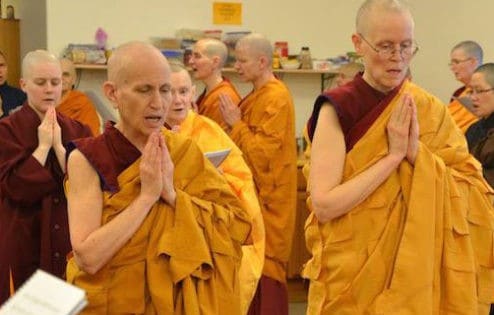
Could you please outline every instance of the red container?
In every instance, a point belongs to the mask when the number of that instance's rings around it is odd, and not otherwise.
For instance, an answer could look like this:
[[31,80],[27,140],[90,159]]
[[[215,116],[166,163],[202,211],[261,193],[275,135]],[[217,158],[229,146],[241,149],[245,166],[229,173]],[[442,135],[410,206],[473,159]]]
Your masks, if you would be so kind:
[[275,52],[277,52],[280,57],[288,57],[288,42],[284,41],[277,41],[276,43],[275,41],[274,48]]

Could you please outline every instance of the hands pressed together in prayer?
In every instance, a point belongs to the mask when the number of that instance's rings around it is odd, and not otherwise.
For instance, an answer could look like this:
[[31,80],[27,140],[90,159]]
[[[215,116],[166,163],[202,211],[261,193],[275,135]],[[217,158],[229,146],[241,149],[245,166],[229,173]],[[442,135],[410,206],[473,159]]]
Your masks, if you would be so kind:
[[3,106],[3,101],[1,95],[0,96],[0,117],[2,117],[4,113],[3,111],[3,107],[2,104]]
[[231,99],[227,94],[220,94],[220,105],[219,107],[222,114],[224,121],[229,125],[227,126],[231,127],[237,122],[241,120],[241,113],[240,109]]
[[411,95],[405,94],[401,102],[393,111],[387,125],[388,140],[389,146],[389,154],[398,156],[401,158],[406,158],[414,166],[418,150],[419,142],[419,129],[416,106]]
[[37,129],[38,135],[38,146],[32,155],[44,166],[49,152],[52,147],[54,150],[61,169],[65,172],[65,148],[62,143],[62,132],[57,120],[56,112],[54,107],[50,106],[46,112],[40,124]]
[[164,139],[162,135],[158,132],[154,132],[149,137],[142,154],[142,158],[140,166],[141,190],[142,194],[146,195],[157,201],[160,197],[171,206],[175,208],[176,194],[173,183],[173,178],[174,166]]

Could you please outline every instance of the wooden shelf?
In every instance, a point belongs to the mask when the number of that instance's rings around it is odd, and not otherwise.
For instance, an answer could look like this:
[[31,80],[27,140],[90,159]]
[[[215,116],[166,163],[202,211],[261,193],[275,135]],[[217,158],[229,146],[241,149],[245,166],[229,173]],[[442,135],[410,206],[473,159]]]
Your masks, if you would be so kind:
[[[337,72],[330,70],[325,70],[303,69],[295,69],[291,70],[285,69],[273,69],[273,72],[278,73],[312,74],[332,74],[336,76]],[[106,65],[94,64],[75,64],[75,68],[78,69],[104,70],[106,70]],[[236,72],[236,71],[233,67],[223,68],[223,72],[232,73]]]
[[106,70],[107,67],[106,64],[102,65],[103,64],[74,64],[75,68],[78,69],[85,70],[83,69],[94,70]]
[[[273,73],[282,75],[285,74],[300,74],[313,75],[315,74],[320,75],[321,81],[321,91],[323,91],[328,80],[329,80],[336,76],[337,72],[332,70],[325,70],[303,69],[273,69]],[[75,64],[76,70],[106,70],[107,66],[99,64]],[[223,68],[223,73],[236,73],[235,69],[231,67]]]

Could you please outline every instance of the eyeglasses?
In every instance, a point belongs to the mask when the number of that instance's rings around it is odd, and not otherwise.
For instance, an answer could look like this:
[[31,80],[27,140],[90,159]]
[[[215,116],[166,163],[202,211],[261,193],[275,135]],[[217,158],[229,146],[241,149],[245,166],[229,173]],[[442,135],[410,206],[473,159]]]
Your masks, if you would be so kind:
[[473,95],[483,94],[494,90],[494,88],[482,89],[474,89],[474,88],[470,90],[466,93],[470,96]]
[[455,66],[461,63],[471,60],[471,58],[467,58],[462,60],[458,60],[454,59],[452,60],[447,64],[450,66]]
[[382,58],[385,59],[391,58],[395,53],[395,52],[399,51],[401,58],[409,58],[414,56],[418,52],[419,48],[417,44],[414,41],[402,43],[399,44],[400,48],[396,50],[396,45],[391,43],[382,45],[375,47],[359,33],[358,35],[361,37],[364,42]]

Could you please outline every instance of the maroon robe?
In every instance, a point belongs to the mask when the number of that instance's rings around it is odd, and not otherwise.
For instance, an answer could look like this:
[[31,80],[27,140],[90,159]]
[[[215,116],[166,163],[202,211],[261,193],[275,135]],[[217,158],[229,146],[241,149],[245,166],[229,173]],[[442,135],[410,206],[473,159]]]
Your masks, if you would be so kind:
[[367,131],[384,110],[391,100],[394,98],[401,88],[401,84],[386,94],[376,90],[363,80],[362,75],[358,74],[352,81],[340,87],[331,90],[319,96],[315,102],[313,112],[307,124],[309,139],[312,141],[320,110],[324,103],[329,102],[334,108],[337,114],[341,128],[345,138],[346,150],[348,153]]
[[100,178],[101,188],[104,191],[108,191],[113,193],[119,191],[118,182],[118,177],[123,171],[129,167],[141,156],[141,152],[115,127],[113,122],[106,121],[104,133],[94,138],[89,138],[79,139],[69,144],[67,155],[76,148],[84,155],[98,174]]
[[[64,194],[63,183],[64,174],[59,164],[53,148],[48,155],[44,167],[31,155],[38,146],[38,136],[37,127],[41,122],[34,110],[25,103],[19,111],[15,112],[5,119],[0,120],[0,305],[9,297],[9,270],[11,270],[16,290],[36,269],[40,268],[62,278],[65,274],[66,256],[71,250],[69,236],[66,199]],[[61,114],[57,114],[57,120],[62,130],[62,142],[65,147],[68,142],[77,138],[91,136],[91,131],[84,125]]]

